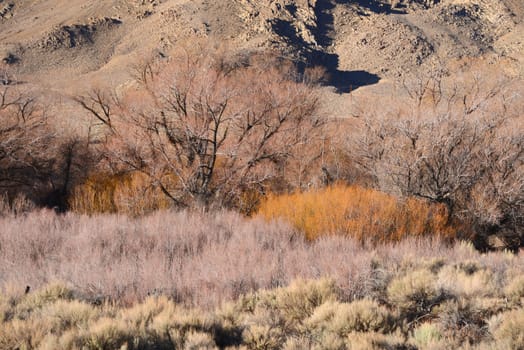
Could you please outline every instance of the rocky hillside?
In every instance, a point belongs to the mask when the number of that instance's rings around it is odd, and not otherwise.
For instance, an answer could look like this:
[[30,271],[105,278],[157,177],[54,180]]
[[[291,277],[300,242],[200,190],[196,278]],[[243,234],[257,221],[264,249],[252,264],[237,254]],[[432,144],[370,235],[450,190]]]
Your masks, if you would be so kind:
[[70,90],[83,82],[108,81],[122,83],[126,81],[130,67],[148,54],[167,55],[172,47],[190,44],[193,37],[208,37],[233,51],[272,48],[277,49],[308,66],[323,64],[331,74],[331,85],[339,92],[346,92],[356,87],[394,80],[410,72],[433,69],[446,69],[452,64],[481,60],[500,62],[509,73],[524,75],[524,3],[520,0],[220,0],[0,0],[0,54],[3,61],[4,82],[30,82],[59,90]]

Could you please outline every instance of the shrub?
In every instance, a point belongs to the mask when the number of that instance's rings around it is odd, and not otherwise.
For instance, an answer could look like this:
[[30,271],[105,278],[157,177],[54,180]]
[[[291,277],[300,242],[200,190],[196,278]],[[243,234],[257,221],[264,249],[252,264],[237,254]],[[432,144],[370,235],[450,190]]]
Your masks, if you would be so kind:
[[24,296],[23,291],[18,288],[13,284],[4,285],[3,292],[0,288],[0,322],[7,322],[14,318],[16,306]]
[[110,318],[102,318],[89,328],[89,330],[82,342],[86,345],[88,349],[118,349],[124,346],[131,348],[133,335],[119,320]]
[[283,316],[286,321],[292,324],[296,323],[300,323],[313,314],[314,310],[319,306],[328,301],[335,299],[337,295],[334,280],[322,279],[317,281],[311,280],[303,280],[299,279],[294,281],[289,287],[276,290],[274,293],[276,306]]
[[345,343],[345,339],[340,337],[337,333],[325,332],[316,337],[315,342],[311,349],[320,350],[341,350],[346,349]]
[[347,338],[346,342],[346,346],[350,349],[372,350],[387,349],[396,349],[415,350],[416,348],[406,343],[403,336],[399,334],[383,334],[370,332],[368,333],[351,333]]
[[[287,288],[280,288],[269,291],[263,291],[241,299],[238,304],[238,310],[242,310],[248,314],[243,320],[244,323],[250,324],[267,325],[270,329],[278,327],[287,333],[294,334],[302,330],[304,322],[314,313],[315,309],[326,302],[335,300],[337,296],[334,282],[328,279],[312,280],[305,280],[299,279],[294,281]],[[262,329],[255,328],[258,335]]]
[[2,324],[0,328],[0,349],[34,349],[38,348],[48,334],[50,333],[51,329],[46,323],[39,319],[23,320],[15,319],[10,322]]
[[524,275],[521,275],[516,277],[508,284],[504,290],[504,294],[508,299],[514,303],[521,303],[522,305],[522,300],[524,297]]
[[336,334],[341,338],[346,336],[352,332],[388,332],[394,329],[395,325],[395,319],[385,307],[379,305],[376,301],[366,299],[355,301],[349,304],[329,301],[325,303],[317,308],[314,313],[307,321],[307,326],[321,332],[328,331]]
[[185,350],[213,350],[218,349],[213,339],[210,334],[201,332],[190,332],[187,336],[186,341],[184,347]]
[[303,336],[305,337],[289,337],[286,342],[283,346],[282,349],[287,350],[295,350],[310,349],[314,349],[312,342],[312,340],[307,337]]
[[285,339],[282,329],[268,325],[263,325],[253,324],[246,329],[243,334],[243,342],[247,345],[249,349],[258,350],[265,350],[280,349]]
[[460,343],[465,343],[476,344],[486,339],[487,322],[489,318],[494,312],[498,312],[498,306],[487,300],[471,298],[460,298],[457,300],[450,300],[440,305],[437,311],[440,326],[442,330],[448,337],[456,339]]
[[436,325],[429,323],[423,323],[414,330],[413,335],[413,340],[416,345],[421,348],[426,348],[430,345],[437,343],[442,339],[442,335],[440,331]]
[[8,302],[7,298],[0,294],[0,323],[7,321],[11,309],[11,305],[9,305],[9,300]]
[[424,201],[410,198],[405,200],[374,190],[353,186],[335,185],[335,186],[315,191],[278,196],[272,195],[262,202],[258,213],[267,219],[282,218],[288,220],[296,227],[304,232],[307,238],[311,240],[326,235],[344,235],[362,241],[384,242],[397,241],[406,237],[436,236],[446,238],[454,237],[454,230],[447,225],[445,209],[439,205],[431,205]]
[[24,194],[20,193],[15,196],[15,198],[11,199],[5,193],[0,195],[0,216],[14,216],[30,212],[35,210],[35,203],[29,200]]
[[[389,302],[401,312],[390,311],[387,307],[372,299],[361,299],[349,303],[342,302],[332,280],[299,280],[288,287],[262,291],[241,297],[238,301],[229,303],[217,310],[202,311],[196,308],[182,308],[166,297],[151,297],[130,307],[124,307],[106,303],[95,307],[77,299],[67,300],[55,297],[62,294],[57,287],[49,287],[33,293],[40,295],[38,306],[23,314],[24,318],[11,318],[0,322],[0,349],[37,349],[41,350],[62,349],[196,349],[337,349],[446,349],[450,348],[477,349],[522,349],[524,344],[524,308],[505,312],[504,299],[472,297],[444,301],[439,306],[417,309],[431,298],[435,275],[424,281],[420,276],[425,271],[420,269],[394,279],[388,290]],[[16,308],[26,297],[9,301],[8,308]],[[413,293],[406,289],[418,291],[418,295],[425,294],[414,307]],[[46,299],[41,295],[55,295]],[[393,304],[392,299],[400,304]],[[421,315],[415,320],[414,315]]]
[[[291,349],[306,346],[315,349],[343,349],[346,336],[352,332],[358,331],[365,332],[369,331],[386,332],[394,329],[396,324],[395,319],[387,309],[376,302],[368,299],[358,301],[348,304],[337,302],[337,294],[332,281],[326,279],[318,281],[310,281],[298,280],[292,283],[289,287],[258,293],[240,300],[237,305],[235,312],[246,315],[233,322],[248,326],[243,333],[243,338],[250,348],[262,349],[285,348]],[[231,315],[232,310],[229,306],[227,314]]]
[[45,323],[49,326],[53,334],[60,334],[70,329],[79,328],[87,328],[89,322],[96,319],[98,315],[98,311],[93,306],[77,300],[65,301],[67,300],[59,300],[53,303],[49,303],[41,308],[34,317],[38,317],[43,319]]
[[212,331],[215,327],[214,322],[205,314],[196,309],[186,310],[177,308],[174,303],[165,296],[148,298],[144,302],[127,309],[122,310],[117,316],[123,326],[132,336],[132,340],[135,347],[140,348],[148,348],[152,346],[156,346],[162,348],[179,348],[188,346],[188,337],[192,337],[189,344],[193,344],[191,348],[195,348],[199,343],[212,344],[207,340],[210,336],[203,337],[203,333]]
[[136,330],[149,328],[159,314],[160,315],[166,313],[174,318],[170,321],[175,323],[175,306],[173,302],[167,299],[167,297],[164,296],[160,297],[151,297],[146,299],[145,301],[130,308],[122,310],[119,316],[129,327]]
[[[424,239],[408,239],[395,244],[380,244],[372,248],[361,245],[349,238],[339,236],[327,237],[307,243],[299,233],[281,221],[250,220],[233,213],[170,212],[158,212],[138,219],[115,215],[96,215],[91,217],[73,214],[57,215],[48,211],[40,211],[21,217],[0,217],[0,289],[5,292],[1,302],[4,318],[11,319],[16,313],[35,308],[32,298],[36,298],[48,281],[58,279],[75,288],[74,293],[93,303],[114,302],[120,305],[129,305],[146,299],[148,295],[165,295],[188,307],[196,306],[209,310],[228,300],[237,300],[240,295],[287,285],[298,277],[307,280],[328,276],[334,281],[328,289],[334,299],[338,295],[345,301],[373,297],[381,303],[387,303],[390,281],[420,269],[433,278],[438,289],[439,273],[446,268],[452,276],[467,270],[487,271],[493,278],[488,287],[494,283],[496,293],[482,292],[484,287],[478,285],[472,295],[501,298],[506,282],[519,275],[524,267],[522,256],[514,256],[504,253],[478,254],[470,244],[447,245],[438,240]],[[236,327],[239,321],[235,315],[230,322]],[[24,296],[25,285],[31,285],[31,291]],[[454,286],[449,282],[451,292]]]
[[429,314],[434,306],[438,305],[445,297],[442,292],[436,288],[436,278],[429,270],[423,269],[409,272],[405,275],[392,280],[388,288],[388,299],[391,305],[398,307],[406,316],[408,320],[412,320],[420,316]]
[[520,309],[504,313],[502,316],[502,320],[499,324],[495,323],[490,330],[496,340],[508,346],[508,348],[515,349],[524,349],[524,308],[520,308]]
[[496,295],[497,293],[493,274],[489,271],[483,269],[476,271],[462,268],[455,266],[445,266],[438,274],[438,285],[450,294],[458,296],[463,296],[471,298],[478,297],[487,297]]
[[59,300],[69,300],[73,297],[73,293],[70,289],[58,283],[48,285],[44,288],[36,292],[28,294],[20,300],[15,309],[15,317],[23,319],[28,317],[33,312],[41,308],[47,304],[49,304]]

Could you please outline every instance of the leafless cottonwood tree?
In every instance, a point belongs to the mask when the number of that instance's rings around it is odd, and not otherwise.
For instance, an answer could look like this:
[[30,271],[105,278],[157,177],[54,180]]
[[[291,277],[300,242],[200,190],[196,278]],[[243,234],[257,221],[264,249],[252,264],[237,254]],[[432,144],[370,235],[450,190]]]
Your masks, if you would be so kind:
[[417,80],[414,84],[405,84],[400,93],[399,100],[386,105],[386,109],[363,112],[363,135],[359,142],[359,163],[373,174],[380,187],[408,196],[415,196],[441,203],[447,207],[450,219],[458,219],[471,225],[473,231],[480,237],[495,233],[503,236],[509,246],[517,246],[524,243],[523,231],[524,227],[524,137],[522,107],[521,82],[493,81],[487,82],[475,76],[464,83],[446,81],[441,75]]
[[45,113],[38,108],[34,98],[23,94],[13,88],[6,87],[0,91],[0,189],[7,193],[24,188],[33,188],[47,176],[50,165],[50,160],[45,154],[52,135],[48,132]]
[[74,135],[68,136],[64,133],[60,135],[49,120],[49,116],[45,107],[34,97],[35,93],[11,87],[6,87],[0,91],[0,194],[11,200],[18,195],[22,195],[37,204],[53,207],[65,210],[68,192],[73,183],[85,172],[88,164],[86,160],[90,157],[80,137]]
[[[83,106],[111,130],[112,136],[108,141],[108,159],[122,168],[145,173],[151,180],[151,185],[156,186],[178,206],[219,204],[229,206],[237,206],[240,196],[248,191],[262,191],[284,171],[317,134],[324,122],[317,116],[318,98],[310,85],[296,81],[293,66],[274,57],[255,57],[239,62],[229,61],[215,51],[200,49],[193,52],[186,51],[174,53],[166,64],[153,68],[149,63],[141,76],[139,87],[129,92],[112,105],[107,99],[100,99],[98,93],[79,100]],[[99,114],[105,111],[115,111],[110,114]],[[86,101],[96,102],[87,106]]]

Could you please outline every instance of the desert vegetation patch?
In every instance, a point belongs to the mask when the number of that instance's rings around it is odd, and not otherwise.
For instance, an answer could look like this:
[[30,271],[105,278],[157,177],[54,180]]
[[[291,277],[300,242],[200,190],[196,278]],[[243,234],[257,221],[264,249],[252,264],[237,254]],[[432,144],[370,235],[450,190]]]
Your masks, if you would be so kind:
[[523,349],[524,262],[524,68],[522,5],[518,0],[282,1],[94,0],[0,1],[0,349]]

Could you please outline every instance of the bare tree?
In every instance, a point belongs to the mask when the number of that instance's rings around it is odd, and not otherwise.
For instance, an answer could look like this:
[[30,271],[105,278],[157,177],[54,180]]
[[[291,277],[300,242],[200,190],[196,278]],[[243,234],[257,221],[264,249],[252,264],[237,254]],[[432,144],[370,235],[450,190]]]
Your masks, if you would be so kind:
[[509,232],[512,246],[522,244],[524,180],[522,115],[518,105],[522,98],[515,87],[523,85],[505,81],[487,82],[475,76],[462,84],[447,81],[438,75],[416,81],[413,85],[405,84],[397,100],[388,105],[386,110],[363,111],[363,135],[359,142],[359,161],[369,171],[373,173],[378,184],[385,190],[398,192],[403,195],[420,197],[446,205],[450,219],[458,219],[471,225],[473,231],[478,234]]
[[48,116],[43,105],[36,100],[33,93],[10,87],[5,87],[0,93],[0,193],[10,199],[21,195],[36,203],[65,210],[68,193],[73,183],[87,173],[88,161],[90,155],[80,137],[74,135],[67,137],[63,134],[59,136],[53,126],[48,121]]
[[46,118],[42,110],[38,109],[34,98],[25,95],[11,88],[7,87],[0,91],[0,188],[7,192],[25,187],[33,188],[47,176],[50,165],[50,161],[44,154],[53,135],[47,131]]
[[[152,185],[156,186],[178,206],[186,206],[195,203],[205,206],[215,203],[231,206],[236,205],[241,194],[247,191],[263,191],[289,167],[290,163],[313,138],[324,122],[317,115],[318,98],[311,86],[297,81],[293,66],[274,57],[266,58],[256,57],[238,64],[229,62],[215,52],[201,51],[176,53],[159,69],[148,64],[139,88],[132,90],[119,100],[114,115],[102,117],[114,134],[108,142],[108,156],[122,168],[145,173],[151,180]],[[110,111],[108,103],[92,95],[89,100],[98,102],[96,108],[85,104],[85,99],[79,99],[82,105],[97,118],[100,111]]]

